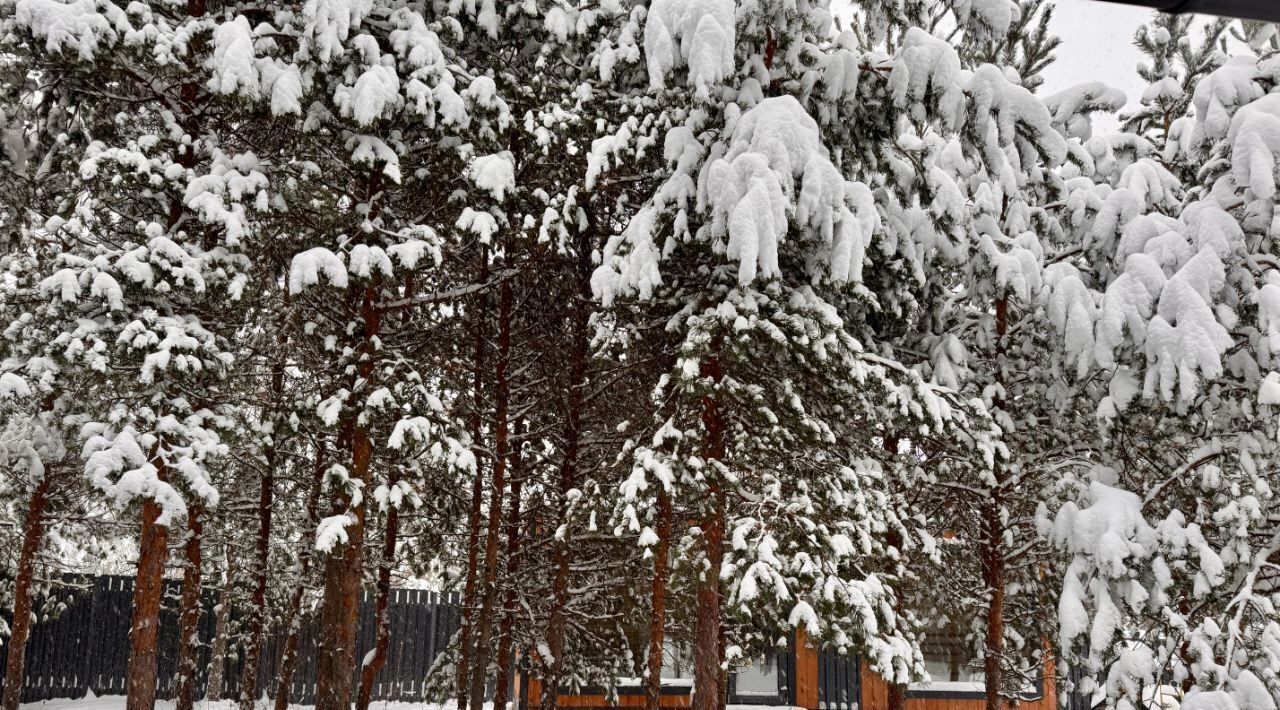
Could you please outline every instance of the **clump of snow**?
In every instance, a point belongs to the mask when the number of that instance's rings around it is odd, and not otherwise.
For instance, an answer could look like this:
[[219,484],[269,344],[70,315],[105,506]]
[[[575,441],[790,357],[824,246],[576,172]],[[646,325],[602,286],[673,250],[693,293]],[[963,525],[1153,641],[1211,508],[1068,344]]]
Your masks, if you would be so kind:
[[315,247],[292,257],[289,277],[289,289],[292,294],[300,293],[305,287],[318,284],[322,274],[335,288],[345,288],[348,284],[347,270],[342,260],[331,251],[323,247]]
[[1261,97],[1264,93],[1256,80],[1257,72],[1257,59],[1252,56],[1234,56],[1203,78],[1197,85],[1193,94],[1193,101],[1197,123],[1195,132],[1203,138],[1216,140],[1225,137],[1231,125],[1231,118],[1237,109]]
[[499,202],[504,201],[507,191],[515,189],[514,167],[513,159],[510,153],[503,153],[476,157],[471,166],[471,179],[477,187],[490,193]]
[[926,116],[938,117],[946,128],[957,128],[963,121],[964,89],[960,59],[953,45],[918,27],[910,27],[904,36],[902,46],[895,59],[888,85],[897,106],[908,108],[913,118],[923,122]]
[[[865,251],[878,220],[869,191],[852,188],[830,161],[820,138],[818,126],[794,97],[786,96],[763,100],[737,120],[725,155],[711,163],[706,182],[706,199],[712,219],[711,234],[728,236],[726,254],[739,263],[738,278],[743,286],[758,278],[768,279],[778,275],[778,247],[789,231],[789,216],[815,227],[825,243],[830,244],[829,258],[837,281],[860,277]],[[860,207],[861,218],[856,217],[846,201],[846,190]],[[794,181],[801,180],[801,189],[797,198]]]
[[733,74],[736,37],[734,0],[655,0],[649,6],[644,33],[644,47],[651,88],[663,88],[669,72],[682,65],[687,66],[688,84],[694,87],[698,96],[706,99],[711,87]]
[[213,73],[208,83],[209,90],[222,94],[241,94],[249,98],[258,98],[260,76],[254,62],[253,34],[247,20],[242,14],[232,20],[218,25],[213,34],[214,53],[209,65]]

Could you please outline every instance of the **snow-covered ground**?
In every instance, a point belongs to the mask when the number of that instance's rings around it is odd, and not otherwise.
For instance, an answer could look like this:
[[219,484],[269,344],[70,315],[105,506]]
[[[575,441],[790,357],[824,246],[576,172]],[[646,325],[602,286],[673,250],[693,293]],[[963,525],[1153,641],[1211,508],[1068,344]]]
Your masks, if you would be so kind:
[[[22,710],[125,710],[125,696],[105,696],[76,699],[57,699],[24,704],[20,706]],[[453,710],[455,703],[438,704],[432,703],[373,701],[370,706],[371,710]],[[234,700],[212,701],[202,701],[195,702],[195,710],[238,710],[238,705]],[[173,710],[173,702],[161,701],[156,703],[156,710]],[[267,709],[271,707],[271,702],[264,700],[257,703],[260,708]],[[305,705],[290,705],[290,708],[302,709],[314,707]],[[492,710],[492,703],[486,703],[483,710]]]
[[[67,699],[51,700],[20,705],[22,710],[123,710],[126,701],[122,695],[73,700]],[[370,704],[371,710],[453,710],[455,704],[451,702],[445,704],[375,701]],[[215,702],[201,701],[195,702],[195,710],[237,710],[237,704],[229,699]],[[725,710],[803,710],[805,709],[786,706],[728,705]],[[162,701],[156,704],[156,710],[173,710],[173,703]],[[290,705],[291,709],[303,710],[314,706],[298,705]],[[263,700],[258,707],[269,708],[271,704]],[[492,710],[492,703],[485,703],[484,710]]]

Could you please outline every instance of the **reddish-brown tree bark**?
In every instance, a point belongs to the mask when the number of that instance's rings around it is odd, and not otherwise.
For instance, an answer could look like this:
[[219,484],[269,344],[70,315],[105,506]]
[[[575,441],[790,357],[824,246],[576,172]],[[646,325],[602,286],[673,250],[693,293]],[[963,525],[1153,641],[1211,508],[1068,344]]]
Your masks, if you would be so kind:
[[[511,472],[511,498],[507,520],[507,587],[504,600],[497,647],[497,668],[493,706],[495,710],[504,710],[508,701],[514,645],[514,625],[518,601],[518,590],[521,561],[521,516],[523,477],[521,451],[522,441],[517,440],[512,447],[510,468]],[[517,438],[522,435],[522,423],[517,420],[516,429]]]
[[[391,575],[395,561],[398,532],[398,508],[391,506],[387,512],[383,547],[376,592],[375,609],[376,634],[373,655],[362,665],[359,691],[356,706],[356,710],[368,710],[372,697],[373,685],[377,676],[387,661],[390,638],[389,611],[389,600],[391,592]],[[398,479],[394,475],[390,481],[390,486],[395,486]]]
[[258,676],[265,626],[267,574],[271,520],[271,512],[274,484],[274,476],[271,472],[273,457],[268,457],[268,471],[263,474],[260,483],[260,494],[258,507],[259,523],[255,544],[254,573],[254,584],[249,603],[249,618],[246,625],[246,644],[244,660],[241,670],[239,685],[239,703],[241,710],[253,710],[257,694]]
[[[905,710],[907,697],[908,683],[888,682],[887,687],[887,710]],[[892,526],[888,531],[886,538],[888,545],[898,550],[899,554],[898,558],[901,569],[906,570],[908,563],[904,548],[904,541],[900,530]],[[888,434],[883,437],[883,447],[888,454],[896,457],[899,452],[899,438],[893,434]],[[894,611],[901,616],[904,611],[904,589],[897,589],[894,604]]]
[[[993,470],[993,485],[982,505],[981,534],[982,575],[989,594],[986,612],[986,629],[984,655],[985,687],[985,710],[1001,710],[1002,703],[1004,635],[1005,561],[1003,546],[1004,528],[1001,511],[1002,504],[1003,470],[998,460]],[[1008,331],[1008,299],[1002,296],[995,303],[996,351],[994,380],[1003,385],[1004,356]],[[1003,397],[993,397],[992,409],[999,412],[1004,406]]]
[[[159,620],[163,593],[163,575],[168,556],[168,528],[157,523],[163,509],[155,499],[147,498],[142,505],[142,522],[139,544],[140,555],[138,561],[133,600],[134,607],[130,628],[130,649],[126,679],[126,710],[153,710],[156,701]],[[167,465],[158,453],[152,460],[158,480],[167,481]]]
[[[134,593],[134,608],[130,628],[130,652],[126,674],[126,710],[153,710],[157,691],[158,631],[163,592],[163,575],[168,556],[168,528],[158,523],[163,508],[153,497],[143,501],[138,563]],[[199,131],[197,105],[200,99],[200,84],[194,81],[186,81],[178,86],[181,106],[180,122],[189,135],[197,135]],[[170,231],[177,229],[187,211],[184,200],[175,197],[170,200],[167,226]],[[206,0],[186,0],[186,14],[194,19],[206,15]],[[156,469],[156,477],[163,483],[167,478],[167,466],[160,452],[161,442],[152,462]],[[189,170],[196,165],[196,153],[189,148],[179,153],[176,162]],[[191,55],[203,55],[206,42],[202,37],[192,41]]]
[[187,529],[184,544],[184,561],[179,623],[179,643],[175,693],[175,710],[191,710],[194,706],[199,643],[198,630],[201,610],[202,558],[203,530],[205,513],[204,504],[198,498],[188,506]]
[[25,653],[33,621],[33,602],[31,589],[34,579],[35,561],[45,534],[45,519],[51,487],[51,474],[46,472],[34,489],[28,503],[14,591],[14,603],[4,681],[3,710],[17,710],[21,700],[25,678]]
[[667,589],[669,573],[669,553],[672,511],[671,500],[664,486],[660,482],[657,493],[658,516],[656,533],[658,540],[653,549],[653,568],[650,599],[651,603],[645,687],[645,710],[659,710],[661,703],[661,680],[664,658]]
[[549,613],[546,636],[551,659],[541,659],[543,670],[543,691],[540,704],[541,710],[554,710],[558,705],[558,686],[563,670],[566,645],[567,609],[569,598],[571,554],[571,536],[568,523],[570,493],[577,485],[589,339],[589,312],[592,301],[590,286],[593,231],[589,228],[581,230],[578,236],[576,274],[578,293],[574,306],[568,395],[563,433],[564,453],[559,472],[556,529],[565,531],[555,540],[552,588],[552,605]]
[[1002,530],[999,512],[999,498],[984,502],[982,514],[983,543],[982,550],[983,579],[989,594],[986,616],[986,629],[984,667],[985,673],[985,710],[1000,710],[1002,703],[1002,660],[1004,641],[1004,608],[1005,588],[1004,557],[999,538],[994,535]]
[[[286,637],[282,647],[274,706],[275,710],[287,710],[298,659],[298,648],[301,626],[300,621],[301,609],[306,587],[306,580],[315,557],[314,550],[308,550],[302,557],[297,580],[291,596],[285,619]],[[326,468],[325,455],[325,445],[323,437],[318,437],[316,445],[316,463],[313,472],[307,506],[307,520],[310,528],[314,529],[318,519],[320,493]]]
[[[345,492],[338,495],[338,507],[348,511],[352,519],[347,524],[347,543],[329,552],[324,564],[324,600],[320,607],[320,646],[316,656],[316,710],[349,710],[356,655],[356,625],[360,616],[360,594],[361,568],[365,547],[365,505],[352,505],[351,495]],[[343,423],[347,440],[351,442],[351,478],[368,484],[374,450],[370,433],[354,413]],[[369,285],[361,298],[361,312],[365,322],[362,350],[366,353],[357,364],[357,372],[367,389],[374,375],[374,356],[371,343],[378,335],[380,316],[375,307],[375,288]]]
[[508,371],[510,358],[512,293],[510,278],[504,278],[500,287],[497,348],[495,366],[495,445],[485,543],[484,574],[479,612],[473,632],[474,638],[470,686],[470,707],[479,708],[483,705],[486,675],[488,671],[493,614],[497,592],[498,545],[502,514],[502,503],[506,480],[509,427],[509,390]]
[[[695,591],[694,685],[693,710],[723,710],[724,699],[722,666],[723,658],[722,598],[720,576],[724,554],[724,540],[726,524],[725,495],[715,468],[709,468],[710,480],[706,512],[701,522],[704,554],[706,565]],[[724,458],[726,424],[723,413],[714,394],[707,394],[702,397],[702,420],[706,438],[703,458],[712,466]],[[700,366],[700,374],[717,385],[723,380],[723,369],[719,357],[719,338],[712,343],[712,351]]]
[[[352,691],[367,507],[364,503],[354,506],[349,492],[343,491],[337,495],[337,507],[348,512],[351,518],[345,528],[347,540],[328,553],[324,567],[324,597],[321,605],[319,646],[317,654],[316,710],[350,710]],[[380,333],[381,313],[376,305],[381,288],[375,277],[363,289],[355,290],[357,308],[363,324],[356,343],[356,372],[358,381],[351,391],[367,394],[373,385],[377,358],[375,343]],[[344,416],[343,429],[351,450],[349,474],[353,480],[366,484],[370,481],[372,457],[372,434],[354,410]],[[372,169],[362,180],[364,201],[369,205],[368,215],[372,219],[378,214],[374,202],[382,190],[382,172]]]
[[[343,492],[338,495],[338,507],[347,510],[352,518],[346,525],[347,541],[329,552],[324,563],[324,592],[320,616],[320,641],[317,656],[317,679],[316,710],[350,710],[361,581],[366,511],[365,505],[352,506],[350,494]],[[351,415],[344,424],[351,451],[350,477],[367,483],[372,454],[372,441],[368,430]],[[358,367],[362,378],[372,377],[372,358],[365,358]],[[366,293],[365,300],[371,310],[373,293]]]
[[[479,560],[478,553],[483,497],[483,427],[484,395],[483,388],[486,354],[486,336],[488,312],[488,296],[482,293],[478,296],[473,317],[474,344],[473,365],[473,397],[470,430],[475,468],[472,484],[472,492],[468,523],[468,561],[461,610],[461,625],[458,637],[459,658],[456,685],[459,710],[469,710],[469,668],[472,651],[472,624],[476,603],[476,590],[479,573]],[[489,279],[488,249],[480,243],[478,283],[484,284]]]

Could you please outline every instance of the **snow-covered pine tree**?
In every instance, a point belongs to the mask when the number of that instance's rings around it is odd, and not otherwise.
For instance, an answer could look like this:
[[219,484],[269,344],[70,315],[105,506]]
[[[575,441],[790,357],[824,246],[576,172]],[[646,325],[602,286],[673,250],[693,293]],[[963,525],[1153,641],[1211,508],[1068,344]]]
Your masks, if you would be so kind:
[[[23,322],[9,326],[22,345],[27,377],[58,402],[57,413],[81,426],[88,479],[119,509],[140,507],[142,526],[127,690],[129,708],[150,708],[155,699],[158,616],[169,528],[187,519],[188,505],[216,505],[218,492],[210,483],[208,464],[225,450],[217,432],[226,422],[217,390],[232,360],[221,326],[235,310],[225,306],[244,287],[242,247],[248,230],[247,210],[266,197],[256,159],[233,140],[228,142],[202,118],[202,63],[207,60],[204,4],[97,6],[26,0],[15,5],[9,38],[21,42],[55,100],[73,105],[88,146],[67,156],[60,167],[76,178],[29,236],[43,253],[40,281],[30,287],[44,299]],[[38,337],[32,328],[49,330],[49,338]]]
[[[1054,216],[1047,208],[1062,188],[1053,171],[1065,157],[1066,145],[1043,102],[1031,94],[1014,67],[978,62],[1007,61],[1034,74],[1045,64],[1049,41],[1032,42],[1019,56],[1017,37],[1003,18],[993,27],[989,11],[986,23],[967,28],[959,53],[937,48],[959,78],[964,94],[957,102],[957,115],[904,128],[898,144],[908,147],[925,186],[911,191],[934,195],[927,208],[945,250],[923,266],[936,300],[929,310],[934,320],[921,322],[916,350],[930,354],[923,368],[938,382],[982,398],[1000,428],[1004,453],[989,470],[977,460],[961,466],[933,464],[925,480],[942,500],[967,499],[964,507],[930,505],[935,535],[947,534],[948,577],[965,583],[944,585],[953,595],[937,607],[951,610],[932,624],[939,633],[947,626],[970,627],[970,638],[983,666],[987,708],[996,709],[1034,683],[1041,670],[1048,608],[1040,588],[1047,557],[1034,528],[1034,514],[1043,499],[1047,453],[1065,444],[1070,428],[1057,415],[1053,376],[1043,361],[1043,317],[1037,308],[1044,260],[1060,247]],[[1010,6],[1021,33],[1037,8]],[[972,69],[962,69],[959,57],[971,57]],[[957,607],[972,617],[957,619]]]
[[[13,569],[12,588],[6,590],[6,607],[12,611],[12,622],[0,630],[7,638],[8,649],[4,674],[4,693],[0,705],[5,710],[17,710],[25,684],[25,653],[32,626],[37,616],[37,593],[42,584],[37,576],[37,558],[45,544],[45,536],[51,521],[51,501],[58,492],[54,487],[58,468],[66,454],[61,428],[48,411],[38,412],[30,401],[33,391],[23,378],[0,367],[0,438],[0,462],[6,471],[6,477],[0,483],[0,500],[6,501],[6,510],[23,510],[21,517],[14,516],[12,523],[20,532],[5,549],[19,551],[9,569]],[[10,290],[0,285],[0,294],[15,296]]]
[[[1276,120],[1267,93],[1274,83],[1266,58],[1246,55],[1229,58],[1194,85],[1189,116],[1173,118],[1165,158],[1200,167],[1184,191],[1176,176],[1149,158],[1155,149],[1137,137],[1120,137],[1097,153],[1099,189],[1083,186],[1072,199],[1087,231],[1082,259],[1064,270],[1062,302],[1075,301],[1076,327],[1068,329],[1066,349],[1085,376],[1102,382],[1097,415],[1106,439],[1095,468],[1080,479],[1078,500],[1058,514],[1054,536],[1072,555],[1060,604],[1061,646],[1073,663],[1084,669],[1086,692],[1098,681],[1119,706],[1134,706],[1152,683],[1179,685],[1188,692],[1183,707],[1273,708],[1276,702],[1277,628],[1274,619],[1275,502],[1274,417],[1268,413],[1276,337],[1271,300],[1274,251],[1271,214],[1276,152],[1265,137]],[[1132,152],[1121,160],[1110,161],[1119,144]],[[1068,296],[1087,283],[1096,295]]]
[[[212,86],[271,115],[289,128],[288,141],[277,144],[268,176],[280,188],[281,214],[268,227],[272,232],[301,234],[304,238],[290,242],[285,290],[295,300],[302,333],[296,346],[317,378],[319,397],[315,411],[326,440],[334,443],[323,484],[329,495],[314,543],[325,554],[317,701],[318,707],[346,707],[351,700],[356,611],[364,576],[364,547],[373,505],[387,513],[421,499],[421,480],[447,487],[450,476],[471,467],[472,457],[450,433],[454,422],[432,385],[438,363],[426,353],[413,353],[415,330],[428,321],[403,316],[437,285],[429,270],[443,258],[443,240],[423,216],[448,195],[425,188],[434,169],[463,170],[471,147],[441,140],[441,133],[471,125],[483,135],[493,122],[508,120],[486,77],[462,77],[470,83],[456,92],[455,70],[446,62],[441,37],[459,29],[448,21],[432,23],[412,9],[387,3],[336,8],[314,4],[274,7],[268,23],[249,23],[250,10],[222,18],[215,32]],[[409,480],[404,473],[417,470],[420,456],[448,475]],[[387,538],[395,555],[394,524]],[[370,659],[376,674],[378,653]]]
[[[911,318],[889,331],[896,354],[939,383],[982,397],[1001,428],[1004,454],[992,469],[956,450],[945,439],[917,441],[922,466],[905,470],[914,509],[924,514],[943,554],[946,584],[938,584],[929,555],[917,553],[911,571],[921,577],[909,604],[935,634],[969,630],[986,684],[988,707],[999,707],[1006,697],[1018,695],[1040,672],[1050,613],[1043,588],[1048,550],[1035,535],[1034,518],[1054,456],[1071,445],[1073,425],[1061,415],[1071,411],[1042,355],[1048,336],[1039,302],[1044,264],[1067,248],[1053,212],[1063,187],[1054,170],[1067,154],[1067,144],[1053,113],[1031,92],[1057,43],[1047,35],[1048,8],[1033,3],[954,7],[956,47],[906,26],[889,32],[889,37],[917,55],[936,57],[940,75],[954,78],[914,90],[915,75],[890,79],[903,82],[905,100],[918,93],[912,121],[898,124],[896,142],[903,157],[893,175],[893,195],[916,214],[885,221],[908,226],[897,239],[911,289],[897,292]],[[948,9],[942,5],[930,15],[939,23]]]
[[[624,26],[607,53],[608,80],[645,81],[658,103],[636,92],[637,120],[596,141],[592,155],[603,172],[648,144],[661,144],[667,165],[657,187],[622,233],[608,242],[593,284],[606,307],[639,304],[644,320],[662,323],[675,342],[675,363],[654,385],[653,438],[636,442],[622,525],[647,546],[656,543],[652,489],[661,485],[692,520],[688,534],[676,541],[695,597],[695,707],[708,710],[721,704],[723,663],[786,643],[786,629],[803,627],[815,642],[865,650],[872,667],[894,681],[916,674],[918,655],[897,630],[889,580],[871,571],[876,551],[885,549],[883,530],[899,524],[886,510],[882,437],[894,431],[904,439],[961,425],[965,403],[929,386],[896,361],[869,354],[848,331],[840,310],[849,300],[875,301],[863,278],[870,248],[884,234],[872,189],[852,178],[880,161],[893,144],[839,140],[861,129],[884,137],[897,114],[893,93],[918,101],[955,78],[943,76],[925,32],[909,33],[896,64],[856,46],[853,35],[832,44],[826,4],[806,3],[798,14],[766,2],[736,14],[730,3],[656,4]],[[646,71],[639,78],[627,63],[641,61]],[[879,619],[875,632],[862,624],[869,614]],[[874,101],[858,104],[861,91]]]
[[1144,136],[1163,149],[1171,136],[1176,118],[1190,119],[1189,110],[1196,84],[1223,59],[1218,46],[1228,27],[1227,19],[1214,19],[1193,31],[1195,15],[1157,14],[1150,23],[1139,28],[1134,37],[1135,44],[1147,58],[1138,68],[1138,73],[1148,84],[1140,98],[1140,107],[1123,118],[1123,130]]

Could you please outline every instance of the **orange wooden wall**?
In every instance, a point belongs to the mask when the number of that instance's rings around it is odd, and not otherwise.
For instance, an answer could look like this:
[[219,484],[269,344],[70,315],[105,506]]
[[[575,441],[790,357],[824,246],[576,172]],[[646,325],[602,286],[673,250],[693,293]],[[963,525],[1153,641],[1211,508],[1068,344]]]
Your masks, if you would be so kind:
[[[558,697],[558,707],[570,708],[593,709],[616,707],[621,708],[638,708],[645,706],[645,696],[641,694],[619,694],[616,703],[610,703],[605,695],[580,695],[560,693]],[[660,705],[665,708],[691,708],[691,694],[665,694],[660,697]],[[540,706],[542,694],[541,681],[531,677],[528,681],[528,706],[531,710]],[[517,678],[517,688],[520,682]]]
[[[818,667],[818,653],[808,642],[803,630],[797,631],[797,652],[795,668],[796,706],[808,710],[817,710],[819,690]],[[620,694],[616,703],[610,703],[604,695],[584,695],[560,694],[559,707],[596,710],[613,707],[624,708],[643,708],[645,699],[643,694]],[[864,662],[861,668],[861,693],[859,710],[888,710],[888,686],[884,679],[873,673]],[[984,703],[983,699],[955,698],[907,698],[906,710],[982,710]],[[1057,698],[1054,660],[1050,657],[1045,661],[1043,695],[1037,699],[1020,701],[1016,710],[1056,710]],[[668,694],[661,697],[661,705],[665,708],[687,708],[691,706],[691,696],[687,694]],[[528,708],[539,707],[542,692],[540,680],[531,677],[528,681]]]
[[[872,672],[864,662],[861,669],[861,691],[860,710],[885,710],[888,706],[888,685],[885,680]],[[951,698],[907,698],[906,710],[983,710],[984,699]],[[1057,710],[1055,666],[1053,659],[1049,658],[1045,661],[1043,691],[1043,695],[1037,699],[1020,701],[1016,706],[1018,710]],[[1005,708],[1014,707],[1006,703]]]

